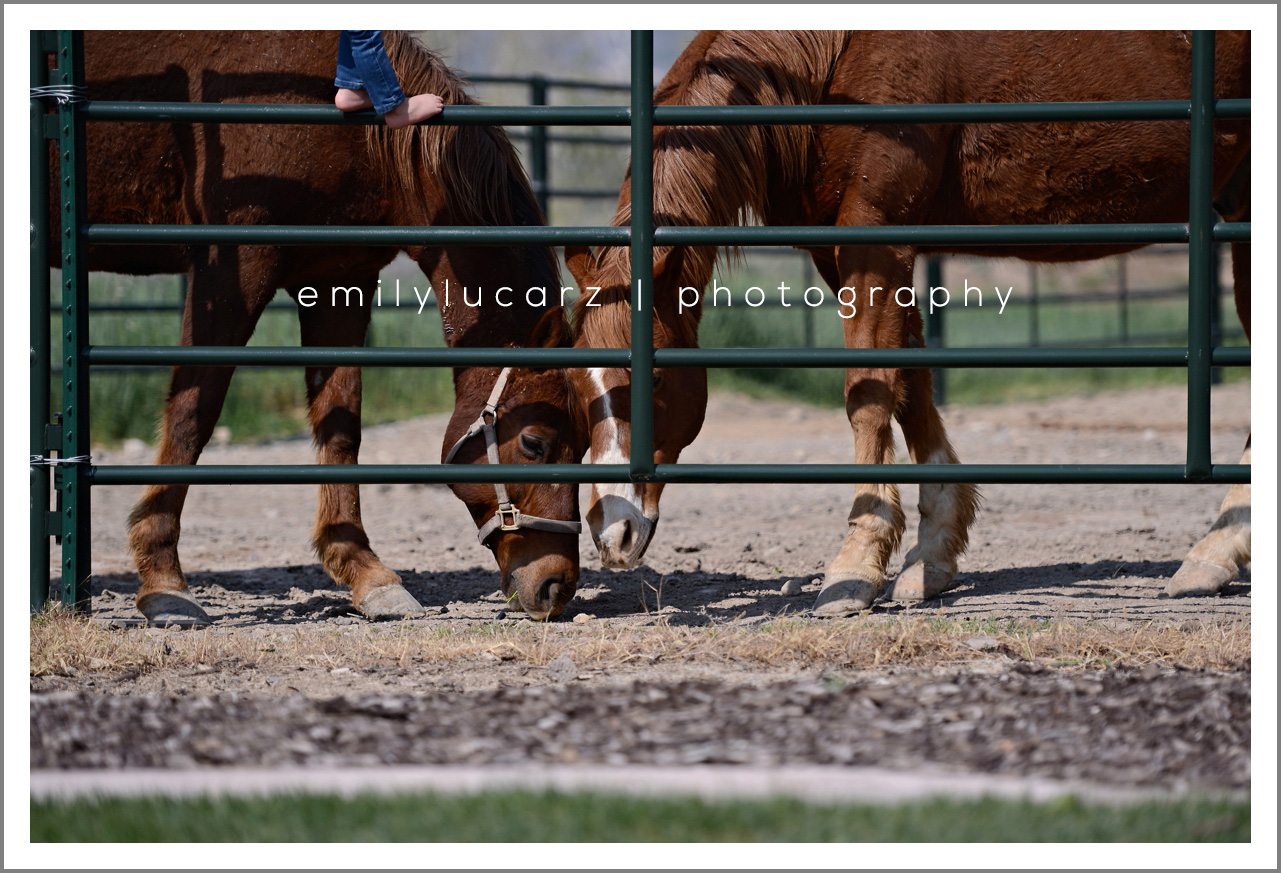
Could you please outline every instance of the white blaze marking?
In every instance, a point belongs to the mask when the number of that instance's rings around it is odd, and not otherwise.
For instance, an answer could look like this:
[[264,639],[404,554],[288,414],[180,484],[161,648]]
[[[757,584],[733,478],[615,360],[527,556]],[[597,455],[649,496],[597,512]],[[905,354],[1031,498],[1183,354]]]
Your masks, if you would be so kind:
[[[597,439],[593,438],[591,448],[591,464],[627,464],[630,460],[621,445],[621,430],[617,419],[613,412],[604,378],[605,368],[589,368],[587,372],[593,386],[596,396],[603,405],[603,415],[599,426],[607,429],[601,441],[605,443],[605,448],[598,453]],[[594,484],[594,489],[599,497],[611,495],[622,499],[633,506],[638,514],[643,516],[643,507],[638,487],[631,483]],[[603,507],[604,511],[603,528],[607,528],[619,519],[613,510],[617,508],[616,501],[609,501]]]

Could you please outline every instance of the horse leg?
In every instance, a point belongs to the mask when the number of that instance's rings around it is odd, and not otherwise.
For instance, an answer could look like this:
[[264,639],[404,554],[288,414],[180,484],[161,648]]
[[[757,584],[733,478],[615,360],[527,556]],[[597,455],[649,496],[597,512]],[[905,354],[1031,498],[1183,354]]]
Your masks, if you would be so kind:
[[[897,487],[892,484],[859,484],[856,488],[843,546],[829,566],[815,608],[816,615],[841,616],[854,614],[868,608],[884,588],[886,565],[902,535],[905,523]],[[858,303],[854,317],[844,320],[845,345],[849,348],[898,348],[903,336],[903,316],[893,299],[894,289],[911,284],[914,255],[910,248],[896,247],[849,246],[837,251],[837,268],[845,284],[856,289]],[[894,455],[892,420],[895,409],[902,403],[904,386],[897,369],[851,368],[845,374],[846,409],[854,435],[855,462],[861,464],[890,464]],[[868,295],[873,287],[879,289],[880,298],[868,305]]]
[[[1177,572],[1170,580],[1166,589],[1169,596],[1213,595],[1238,576],[1240,568],[1249,562],[1251,554],[1250,513],[1251,488],[1248,483],[1231,486],[1220,508],[1219,515],[1209,531],[1190,551]],[[1249,244],[1233,243],[1232,248],[1234,292],[1238,314],[1249,339],[1250,331],[1250,283]],[[1248,437],[1241,463],[1250,464],[1250,441]]]
[[[968,532],[980,505],[979,491],[975,485],[954,483],[932,484],[919,485],[919,527],[917,544],[908,552],[901,571],[886,596],[894,601],[919,601],[934,598],[956,586],[957,560],[968,544]],[[925,367],[904,370],[907,397],[896,413],[914,463],[954,464],[959,462],[933,399],[931,371]],[[906,312],[909,345],[920,347],[925,345],[919,310],[913,309]]]
[[[152,625],[209,625],[209,616],[187,589],[177,550],[181,527],[180,518],[188,490],[184,483],[149,486],[130,514],[128,525],[129,546],[141,580],[135,604]],[[182,345],[245,345],[274,288],[273,282],[240,282],[238,257],[233,255],[222,264],[195,266],[191,272],[182,330]],[[180,365],[173,368],[168,399],[163,413],[156,463],[160,465],[194,465],[211,436],[223,406],[234,368]]]
[[[401,618],[423,613],[421,605],[403,587],[399,576],[381,562],[372,549],[362,523],[358,484],[321,484],[312,542],[323,567],[336,582],[351,587],[353,606],[369,619]],[[361,438],[361,371],[359,367],[307,367],[305,372],[310,421],[319,464],[357,464]],[[364,343],[371,315],[368,305],[356,310],[300,306],[298,310],[303,346],[359,346]],[[373,288],[377,278],[355,285],[362,288]]]

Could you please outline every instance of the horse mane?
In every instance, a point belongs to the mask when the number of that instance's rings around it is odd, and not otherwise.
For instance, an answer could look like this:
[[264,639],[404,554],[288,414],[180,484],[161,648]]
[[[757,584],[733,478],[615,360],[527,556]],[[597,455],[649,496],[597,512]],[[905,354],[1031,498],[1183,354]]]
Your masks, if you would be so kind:
[[[815,132],[812,125],[725,125],[655,127],[653,167],[655,225],[681,226],[761,224],[771,212],[770,190],[795,191],[805,182],[809,169]],[[703,31],[695,37],[655,90],[656,105],[812,105],[822,101],[837,61],[849,41],[847,31]],[[627,303],[631,281],[628,248],[612,247],[598,250],[592,262],[602,288],[599,308],[586,309],[585,294],[575,302],[573,320],[581,328],[590,312],[593,335],[618,343],[630,337],[630,307],[608,305],[615,302]],[[679,279],[669,284],[706,286],[718,256],[737,254],[737,249],[699,246],[679,248]],[[696,319],[671,318],[669,326],[685,346],[696,343]],[[630,223],[630,190],[625,180],[612,226]],[[655,247],[655,275],[674,254],[673,247]],[[657,306],[656,342],[666,308]]]
[[[409,198],[422,202],[424,173],[438,180],[445,192],[450,223],[488,226],[543,223],[522,164],[502,128],[487,126],[427,124],[392,131],[383,125],[366,126],[368,149],[376,171]],[[467,83],[412,35],[404,31],[384,31],[384,46],[406,94],[435,93],[442,97],[446,105],[476,105],[476,101],[467,92]]]
[[[656,130],[654,141],[655,216],[658,223],[729,225],[762,222],[770,212],[770,186],[792,189],[805,183],[814,136],[813,125],[716,125],[663,127]],[[705,34],[691,47],[702,54],[674,66],[656,90],[655,102],[664,105],[810,105],[822,102],[837,60],[848,41],[847,31],[721,31]]]
[[[426,124],[393,131],[382,125],[366,126],[368,151],[374,169],[392,189],[412,202],[425,202],[424,177],[438,180],[445,195],[447,223],[478,226],[539,225],[546,223],[521,160],[502,127],[488,126]],[[436,93],[449,105],[474,105],[478,102],[466,92],[468,83],[408,31],[385,31],[384,46],[406,94]],[[544,275],[534,277],[539,284],[560,286],[559,264],[549,246],[517,247],[513,253]]]

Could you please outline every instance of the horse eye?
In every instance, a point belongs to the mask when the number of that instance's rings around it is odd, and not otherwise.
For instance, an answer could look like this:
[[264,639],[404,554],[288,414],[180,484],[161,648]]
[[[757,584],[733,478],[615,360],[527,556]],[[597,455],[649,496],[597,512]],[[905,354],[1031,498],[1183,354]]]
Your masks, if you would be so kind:
[[536,435],[528,433],[521,433],[519,437],[519,446],[522,453],[528,458],[532,460],[538,460],[544,457],[548,451],[547,442],[542,438]]

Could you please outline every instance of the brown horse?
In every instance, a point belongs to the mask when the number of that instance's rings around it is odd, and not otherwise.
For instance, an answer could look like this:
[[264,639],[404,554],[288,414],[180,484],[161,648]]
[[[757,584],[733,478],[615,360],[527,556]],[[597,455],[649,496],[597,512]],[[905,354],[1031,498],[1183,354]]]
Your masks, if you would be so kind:
[[[389,131],[384,127],[93,123],[88,128],[89,218],[103,223],[404,225],[536,225],[543,221],[517,156],[500,128],[438,126]],[[314,305],[297,308],[304,346],[360,346],[365,342],[379,270],[397,255],[395,247],[214,246],[93,246],[91,269],[133,274],[188,272],[190,281],[181,335],[182,345],[244,345],[276,289],[322,288]],[[92,99],[332,104],[337,35],[332,32],[89,32],[85,38],[87,92]],[[373,552],[362,524],[357,485],[321,485],[313,542],[322,564],[335,580],[351,588],[354,607],[371,618],[410,616],[422,608]],[[148,487],[129,519],[129,539],[140,577],[137,606],[153,622],[207,623],[208,616],[187,590],[177,550],[186,485]],[[579,455],[569,415],[568,385],[563,371],[517,369],[508,374],[497,421],[498,458],[504,463],[573,462]],[[578,572],[577,537],[559,529],[496,530],[486,541],[501,568],[503,586],[533,618],[557,615],[574,593]],[[436,289],[560,286],[549,248],[407,247]],[[160,432],[158,464],[194,464],[210,438],[235,368],[175,366]],[[532,306],[515,294],[512,307],[465,306],[456,290],[440,312],[450,346],[540,346],[568,344],[568,328],[561,308]],[[360,442],[361,370],[343,366],[305,368],[309,415],[320,464],[356,464]],[[402,32],[386,34],[387,50],[408,93],[440,93],[449,104],[471,103],[462,83],[441,61]],[[456,410],[444,437],[447,448],[460,439],[477,417],[500,376],[498,369],[455,368]],[[524,514],[558,520],[577,519],[577,489],[568,485],[510,486],[507,496]],[[493,485],[461,485],[454,488],[480,526],[496,516],[499,501]],[[486,444],[479,435],[460,446],[458,462],[487,463]],[[358,286],[364,295],[327,297],[333,286]]]
[[[1188,126],[1185,122],[1094,123],[657,127],[653,138],[654,214],[658,225],[729,225],[755,220],[767,225],[1037,224],[1187,220]],[[1185,33],[1071,33],[754,31],[699,33],[654,92],[661,105],[878,104],[1172,99],[1189,96],[1191,38]],[[957,463],[932,397],[928,369],[849,369],[844,385],[858,464],[893,461],[892,420],[897,417],[914,462]],[[859,485],[842,547],[831,563],[816,608],[820,614],[848,615],[868,607],[885,587],[887,564],[906,526],[896,486]],[[897,599],[925,599],[951,588],[979,500],[972,484],[921,485],[919,537],[889,595]],[[630,268],[624,248],[591,252],[579,247],[567,259],[580,287],[600,287],[595,308],[576,307],[576,345],[608,347],[628,346]],[[641,559],[658,519],[660,485],[594,487],[587,517],[606,566],[633,566]],[[1170,586],[1171,593],[1216,592],[1248,558],[1248,486],[1233,487],[1212,533],[1195,548]],[[709,247],[656,248],[654,258],[655,346],[693,346],[697,340],[697,313],[678,314],[677,288],[707,286],[717,252]],[[891,289],[912,284],[915,256],[946,249],[906,246],[843,245],[807,249],[831,289]],[[590,427],[592,462],[615,462],[629,452],[628,370],[571,371],[575,394]],[[655,461],[670,464],[698,433],[706,407],[706,374],[696,369],[675,369],[655,376]],[[919,312],[886,304],[885,295],[844,322],[846,348],[893,348],[924,345]],[[1222,122],[1215,128],[1214,189],[1221,193],[1236,173],[1239,193],[1230,218],[1247,218],[1248,122]],[[1249,35],[1223,32],[1217,39],[1215,96],[1243,97],[1249,94]],[[1129,250],[1135,246],[972,247],[965,252],[1050,262],[1096,258]],[[1248,331],[1249,260],[1246,244],[1232,245],[1238,309]],[[623,184],[615,224],[629,219],[629,188]]]

